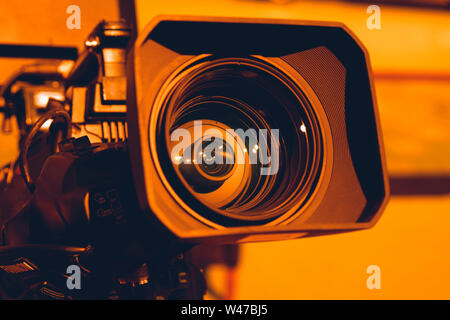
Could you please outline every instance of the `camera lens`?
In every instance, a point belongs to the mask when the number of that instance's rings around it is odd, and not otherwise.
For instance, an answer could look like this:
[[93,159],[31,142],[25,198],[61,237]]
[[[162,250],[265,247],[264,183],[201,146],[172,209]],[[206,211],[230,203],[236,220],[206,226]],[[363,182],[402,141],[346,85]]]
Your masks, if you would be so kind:
[[[211,143],[203,141],[202,143],[202,147],[199,151],[199,155],[205,155],[199,165],[200,170],[213,179],[217,179],[224,180],[232,170],[234,168],[233,159],[234,161],[234,156],[232,148],[229,144],[225,143],[222,138],[219,137],[211,139]],[[213,149],[210,153],[208,149],[216,142],[220,143],[218,150]],[[210,156],[205,156],[210,154]]]
[[[193,144],[190,146],[190,150],[194,150],[194,154],[198,154],[198,160],[192,157],[188,157],[183,153],[182,162],[180,158],[178,168],[180,173],[193,189],[196,193],[209,193],[221,187],[231,175],[235,167],[233,161],[234,159],[232,147],[219,137],[214,137],[207,141],[200,141],[200,148]],[[217,144],[218,148],[210,150],[211,146]],[[178,162],[176,158],[174,162]]]
[[241,224],[260,224],[269,222],[281,216],[293,214],[308,200],[315,188],[320,173],[323,154],[321,131],[313,107],[305,94],[287,74],[277,67],[255,58],[211,58],[187,67],[168,83],[161,100],[161,110],[159,114],[157,135],[158,147],[158,160],[170,186],[183,202],[206,219],[226,225]]

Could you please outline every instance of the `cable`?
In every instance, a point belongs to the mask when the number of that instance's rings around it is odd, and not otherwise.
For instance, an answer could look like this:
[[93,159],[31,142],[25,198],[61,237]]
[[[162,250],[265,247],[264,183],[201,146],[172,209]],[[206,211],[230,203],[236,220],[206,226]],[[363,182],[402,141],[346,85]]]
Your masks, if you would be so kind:
[[83,124],[84,129],[87,133],[92,135],[100,139],[100,141],[104,142],[104,138],[97,134],[93,132],[88,130],[87,127],[87,125],[85,124]]
[[71,119],[69,113],[62,108],[57,107],[52,109],[51,109],[41,116],[32,127],[23,144],[21,150],[19,162],[21,172],[27,186],[31,192],[34,192],[35,186],[34,182],[31,176],[30,169],[28,161],[28,153],[34,138],[39,131],[43,124],[50,119],[61,118],[66,122],[66,127],[65,138],[71,137]]

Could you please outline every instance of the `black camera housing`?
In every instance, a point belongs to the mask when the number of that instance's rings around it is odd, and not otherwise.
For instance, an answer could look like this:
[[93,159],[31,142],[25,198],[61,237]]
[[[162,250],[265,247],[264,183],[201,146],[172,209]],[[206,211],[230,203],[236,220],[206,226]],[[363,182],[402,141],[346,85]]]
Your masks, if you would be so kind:
[[[344,232],[368,228],[376,223],[388,201],[389,189],[381,132],[368,53],[364,47],[345,25],[339,23],[304,21],[173,16],[162,16],[156,18],[142,31],[128,57],[127,108],[129,135],[129,147],[133,172],[140,208],[148,215],[155,215],[163,225],[182,240],[232,242],[277,240]],[[159,170],[156,158],[150,118],[155,112],[156,101],[161,89],[172,75],[202,56],[219,57],[257,57],[277,66],[303,87],[313,101],[324,129],[324,144],[326,151],[319,183],[309,202],[295,214],[270,223],[250,226],[246,225],[230,227],[211,221],[198,214],[178,197]]]

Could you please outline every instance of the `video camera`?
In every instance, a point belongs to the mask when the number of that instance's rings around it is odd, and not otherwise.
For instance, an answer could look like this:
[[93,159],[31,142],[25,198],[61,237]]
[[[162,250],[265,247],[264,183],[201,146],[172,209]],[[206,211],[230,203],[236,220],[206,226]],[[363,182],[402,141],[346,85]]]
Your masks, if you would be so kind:
[[[85,41],[85,49],[64,81],[65,99],[50,99],[46,111],[31,127],[24,141],[19,162],[22,174],[33,198],[2,225],[2,257],[9,257],[9,264],[0,265],[0,269],[25,268],[24,278],[11,280],[29,288],[29,277],[38,290],[20,291],[11,297],[113,298],[201,298],[205,292],[201,269],[189,260],[187,252],[198,243],[218,244],[289,239],[345,232],[369,228],[375,224],[386,204],[389,194],[380,127],[367,51],[343,24],[302,21],[168,16],[155,18],[141,33],[135,42],[130,43],[130,30],[124,22],[101,22]],[[28,155],[32,143],[43,124],[59,125],[56,151],[34,170]],[[80,265],[88,290],[67,290],[60,269],[69,264]],[[31,276],[40,270],[40,276]]]

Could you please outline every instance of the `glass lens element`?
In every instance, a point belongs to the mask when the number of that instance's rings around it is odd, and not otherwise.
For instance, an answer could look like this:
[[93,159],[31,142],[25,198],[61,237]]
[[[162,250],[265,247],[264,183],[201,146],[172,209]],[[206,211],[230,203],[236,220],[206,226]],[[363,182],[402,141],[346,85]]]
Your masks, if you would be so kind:
[[259,223],[269,221],[296,209],[307,200],[314,188],[320,170],[322,149],[320,129],[312,107],[306,97],[285,74],[273,67],[250,59],[227,58],[207,62],[186,71],[179,77],[165,100],[163,112],[160,118],[159,135],[161,142],[159,158],[172,185],[185,201],[210,219],[224,218]]

